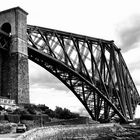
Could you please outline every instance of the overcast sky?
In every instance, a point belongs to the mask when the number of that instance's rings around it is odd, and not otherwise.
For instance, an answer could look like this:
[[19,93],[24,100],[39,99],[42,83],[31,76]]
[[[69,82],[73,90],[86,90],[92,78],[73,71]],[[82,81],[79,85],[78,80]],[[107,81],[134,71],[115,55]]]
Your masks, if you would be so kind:
[[[139,92],[140,92],[140,54],[139,56],[140,50],[140,0],[3,0],[0,4],[0,11],[5,10],[14,7],[19,6],[29,13],[27,20],[28,24],[40,26],[81,34],[104,39],[109,40],[114,40],[116,45],[120,48],[133,79]],[[29,64],[30,88],[30,99],[31,103],[41,104],[45,104],[51,108],[51,109],[55,109],[55,106],[66,107],[73,111],[79,111],[84,112],[83,108],[81,104],[72,93],[53,76],[47,72],[47,71],[30,61]]]

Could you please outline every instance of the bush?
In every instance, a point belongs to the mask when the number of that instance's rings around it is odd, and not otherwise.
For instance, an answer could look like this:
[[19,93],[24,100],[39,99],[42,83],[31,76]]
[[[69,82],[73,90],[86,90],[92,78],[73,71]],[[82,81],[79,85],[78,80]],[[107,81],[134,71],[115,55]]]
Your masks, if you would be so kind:
[[0,121],[1,121],[5,120],[5,116],[4,115],[0,115]]
[[19,109],[14,110],[13,114],[19,114],[20,115],[29,114],[29,112],[25,109],[21,108],[17,108]]
[[22,115],[20,119],[23,120],[34,120],[34,115],[28,114],[24,114],[26,115]]
[[78,118],[79,116],[80,115],[75,113],[69,112],[71,111],[65,108],[63,109],[60,107],[56,107],[55,112],[54,110],[55,116],[56,118],[61,119],[67,119]]
[[7,121],[12,122],[16,123],[20,122],[20,115],[16,115],[10,114],[9,115],[5,115],[5,120],[9,120]]
[[12,129],[13,128],[9,125],[11,124],[0,124],[0,134],[10,133]]

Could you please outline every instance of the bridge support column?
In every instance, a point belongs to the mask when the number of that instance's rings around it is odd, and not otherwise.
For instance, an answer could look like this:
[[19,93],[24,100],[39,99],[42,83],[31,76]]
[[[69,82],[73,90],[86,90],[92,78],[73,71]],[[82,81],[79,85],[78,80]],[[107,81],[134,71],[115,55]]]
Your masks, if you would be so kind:
[[16,7],[5,11],[0,12],[0,26],[2,30],[8,33],[11,37],[11,41],[7,52],[0,50],[0,79],[1,83],[0,84],[0,96],[4,96],[15,100],[17,104],[22,104],[29,103],[29,84],[28,65],[28,61],[27,42],[27,19],[27,12],[26,12],[22,9],[20,7]]

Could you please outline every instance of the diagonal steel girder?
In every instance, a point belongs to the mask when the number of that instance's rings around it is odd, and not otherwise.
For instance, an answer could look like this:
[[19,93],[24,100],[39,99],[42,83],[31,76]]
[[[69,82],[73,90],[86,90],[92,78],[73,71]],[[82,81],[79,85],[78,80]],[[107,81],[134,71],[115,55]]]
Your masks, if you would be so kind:
[[3,51],[7,51],[10,43],[10,38],[9,34],[4,31],[0,29],[0,49],[5,50]]
[[81,35],[60,31],[41,27],[28,25],[27,27],[28,47],[29,59],[30,59],[40,65],[54,75],[66,85],[75,95],[81,102],[85,107],[88,112],[94,120],[103,121],[101,120],[108,121],[112,119],[117,116],[124,121],[126,121],[133,118],[137,104],[138,104],[139,95],[124,60],[119,49],[115,45],[113,41],[109,41],[101,39],[89,37]]

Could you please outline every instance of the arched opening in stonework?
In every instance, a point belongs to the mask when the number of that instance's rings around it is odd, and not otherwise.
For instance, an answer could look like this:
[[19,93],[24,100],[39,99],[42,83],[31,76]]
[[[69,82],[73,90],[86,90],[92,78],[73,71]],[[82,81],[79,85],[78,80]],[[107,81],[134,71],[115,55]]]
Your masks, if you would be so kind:
[[2,30],[7,33],[10,34],[11,32],[11,27],[10,23],[7,22],[5,23],[1,26],[1,30]]

